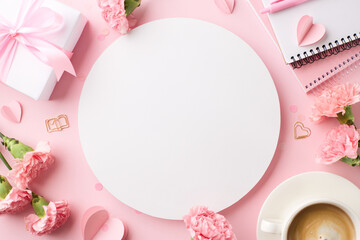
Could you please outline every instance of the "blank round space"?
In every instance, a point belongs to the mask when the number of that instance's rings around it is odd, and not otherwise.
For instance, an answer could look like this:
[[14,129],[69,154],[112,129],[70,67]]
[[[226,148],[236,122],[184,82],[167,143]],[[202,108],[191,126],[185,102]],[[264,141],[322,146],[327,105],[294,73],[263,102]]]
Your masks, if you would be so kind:
[[223,210],[238,201],[253,188],[263,175],[270,163],[276,148],[280,126],[280,109],[277,93],[271,77],[262,61],[250,47],[236,35],[216,25],[199,20],[176,18],[155,21],[138,27],[126,36],[119,38],[103,53],[94,66],[85,83],[79,105],[79,128],[82,145],[88,163],[103,186],[121,201],[137,210],[156,217],[171,219],[181,219],[194,205],[205,205],[216,211]]

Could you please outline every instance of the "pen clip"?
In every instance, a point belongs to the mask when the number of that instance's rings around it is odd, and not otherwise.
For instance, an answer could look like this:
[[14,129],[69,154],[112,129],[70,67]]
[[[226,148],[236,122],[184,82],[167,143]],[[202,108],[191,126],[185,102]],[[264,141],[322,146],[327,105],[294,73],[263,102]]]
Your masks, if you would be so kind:
[[285,0],[276,0],[272,2],[269,4],[272,5],[283,1]]

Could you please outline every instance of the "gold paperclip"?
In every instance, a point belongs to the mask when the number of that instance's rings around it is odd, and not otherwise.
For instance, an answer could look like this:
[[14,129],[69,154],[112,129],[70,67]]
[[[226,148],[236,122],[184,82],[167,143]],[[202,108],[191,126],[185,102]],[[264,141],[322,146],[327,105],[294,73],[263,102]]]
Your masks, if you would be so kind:
[[69,128],[70,126],[69,121],[67,115],[63,114],[62,114],[55,118],[47,119],[46,118],[45,122],[47,130],[49,133],[53,132],[57,132],[61,131],[66,128]]

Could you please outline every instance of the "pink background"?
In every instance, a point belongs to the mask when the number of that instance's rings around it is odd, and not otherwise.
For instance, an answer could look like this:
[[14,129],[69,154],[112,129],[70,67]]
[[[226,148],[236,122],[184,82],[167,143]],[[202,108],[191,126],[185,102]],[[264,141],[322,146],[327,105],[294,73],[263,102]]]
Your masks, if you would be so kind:
[[[71,204],[72,216],[63,228],[48,236],[41,237],[42,239],[81,240],[81,218],[86,210],[95,205],[101,205],[110,211],[111,216],[121,218],[129,228],[128,240],[174,240],[189,239],[190,237],[182,221],[171,221],[154,218],[138,212],[123,204],[106,191],[95,187],[98,182],[88,165],[81,149],[77,125],[77,109],[82,87],[88,73],[98,57],[119,35],[111,30],[108,36],[104,35],[109,29],[102,19],[95,0],[61,0],[61,1],[82,11],[90,21],[75,50],[73,62],[78,74],[76,78],[66,74],[56,88],[50,101],[37,102],[1,84],[0,89],[0,100],[3,105],[17,99],[23,105],[23,118],[20,124],[11,123],[0,116],[0,129],[4,134],[17,138],[34,147],[39,140],[50,140],[56,160],[55,166],[34,182],[31,189],[51,200],[67,199]],[[263,203],[271,191],[285,179],[304,172],[318,170],[336,173],[360,186],[360,168],[352,168],[340,163],[329,166],[318,165],[313,161],[316,152],[327,131],[337,125],[336,120],[329,120],[319,125],[313,125],[308,119],[313,97],[305,95],[290,69],[284,64],[281,55],[248,4],[245,0],[237,0],[233,15],[226,15],[218,9],[212,0],[144,0],[142,5],[135,14],[141,24],[158,19],[173,17],[189,17],[209,21],[230,30],[248,42],[261,57],[269,69],[279,93],[282,113],[282,127],[278,147],[272,163],[264,176],[252,191],[237,203],[222,212],[232,224],[238,239],[252,240],[256,238],[256,230],[257,218]],[[0,229],[2,238],[9,240],[36,239],[25,230],[23,218],[33,211],[29,210],[15,215],[0,215]],[[71,127],[61,132],[48,134],[43,120],[60,114],[68,114]],[[293,136],[293,124],[299,120],[312,129],[312,137],[296,141]],[[101,142],[101,133],[97,133],[99,137],[99,148],[106,148],[106,142]],[[0,174],[7,174],[6,168],[0,165]],[[360,108],[356,108],[354,113],[359,116]],[[259,137],[259,151],[261,151],[262,141]]]

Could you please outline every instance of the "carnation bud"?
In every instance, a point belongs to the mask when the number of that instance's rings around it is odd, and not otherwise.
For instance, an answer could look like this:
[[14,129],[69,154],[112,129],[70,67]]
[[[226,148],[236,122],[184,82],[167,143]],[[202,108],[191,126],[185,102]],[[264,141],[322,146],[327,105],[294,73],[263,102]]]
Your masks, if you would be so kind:
[[2,143],[10,152],[14,158],[19,159],[23,159],[26,153],[34,150],[30,147],[13,138],[11,138],[7,137],[0,133],[0,137],[3,141]]
[[44,209],[43,206],[48,206],[49,204],[49,203],[46,199],[41,196],[38,195],[34,193],[32,193],[33,198],[31,202],[31,206],[32,205],[36,215],[40,218],[43,218],[46,214]]
[[126,16],[129,16],[136,8],[140,6],[141,2],[141,0],[125,0],[124,3],[125,10],[126,14]]
[[6,178],[7,177],[4,177],[0,175],[0,200],[4,200],[6,197],[10,192],[11,191],[12,187]]

